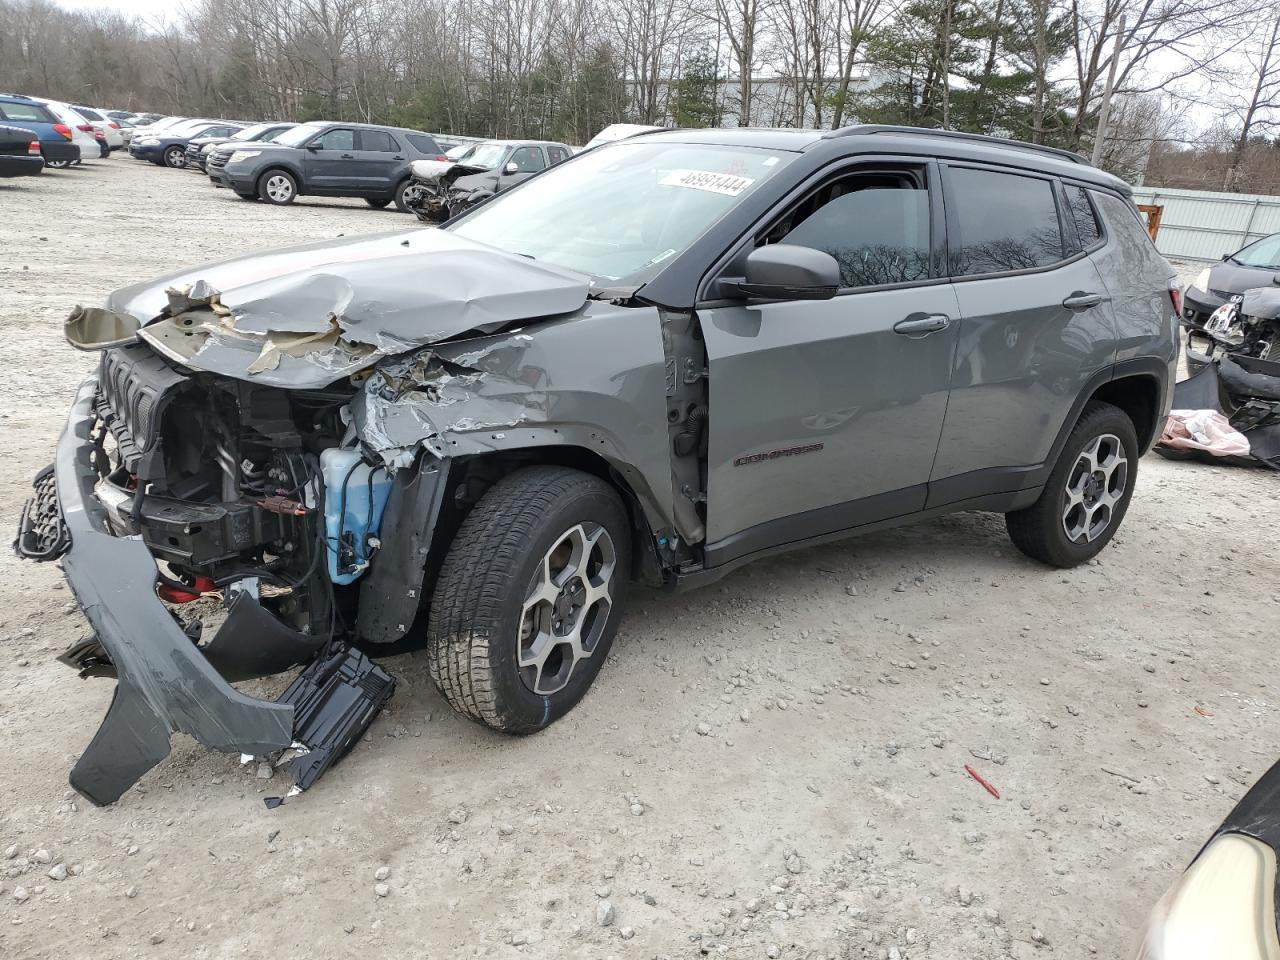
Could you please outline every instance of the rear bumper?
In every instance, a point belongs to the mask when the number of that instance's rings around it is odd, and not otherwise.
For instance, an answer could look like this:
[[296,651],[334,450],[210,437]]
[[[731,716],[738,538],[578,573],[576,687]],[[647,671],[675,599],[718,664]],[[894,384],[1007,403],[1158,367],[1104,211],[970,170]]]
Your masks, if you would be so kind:
[[57,140],[41,140],[40,145],[42,154],[47,161],[76,161],[81,159],[81,150],[78,144],[59,137]]
[[7,156],[0,156],[0,178],[7,178],[29,176],[34,176],[43,172],[45,164],[43,157],[39,156]]
[[71,544],[63,560],[67,582],[116,670],[118,682],[113,701],[100,728],[70,774],[71,785],[94,803],[105,804],[115,800],[169,753],[171,733],[186,733],[211,749],[259,756],[288,746],[294,739],[294,706],[251,698],[234,689],[182,629],[154,592],[157,565],[149,550],[139,537],[119,538],[110,534],[105,510],[92,491],[99,476],[92,460],[96,445],[92,437],[97,376],[82,383],[58,443],[55,470],[57,491]]

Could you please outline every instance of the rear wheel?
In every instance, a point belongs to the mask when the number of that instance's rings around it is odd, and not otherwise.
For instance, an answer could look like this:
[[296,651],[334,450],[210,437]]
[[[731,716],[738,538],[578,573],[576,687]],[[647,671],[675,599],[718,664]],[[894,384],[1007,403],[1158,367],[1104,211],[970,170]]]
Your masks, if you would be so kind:
[[1069,436],[1038,500],[1026,509],[1006,514],[1006,526],[1011,540],[1025,554],[1050,565],[1067,569],[1091,559],[1110,541],[1126,514],[1136,480],[1138,455],[1136,434],[1133,423],[1123,411],[1111,404],[1096,402],[1089,404]]
[[620,617],[629,574],[630,537],[626,511],[616,491],[601,479],[574,469],[545,466],[521,469],[498,482],[483,497],[463,523],[442,566],[432,598],[428,629],[429,673],[457,712],[495,729],[511,733],[530,733],[548,725],[576,706],[594,680],[608,654]]
[[64,169],[69,167],[72,161],[68,160],[50,160],[46,159],[45,163],[48,168],[55,169]]
[[397,186],[394,196],[394,201],[397,208],[400,212],[410,212],[410,208],[406,200],[406,196],[412,197],[410,184],[411,180],[405,180]]
[[258,183],[258,197],[264,201],[278,205],[286,205],[293,202],[297,194],[296,182],[292,175],[284,170],[277,169],[268,171],[261,176]]

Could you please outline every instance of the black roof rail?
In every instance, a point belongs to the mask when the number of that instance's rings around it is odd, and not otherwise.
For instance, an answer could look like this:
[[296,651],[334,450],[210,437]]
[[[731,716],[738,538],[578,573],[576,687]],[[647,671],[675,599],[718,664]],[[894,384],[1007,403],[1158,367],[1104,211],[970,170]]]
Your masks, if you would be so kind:
[[1084,156],[1065,149],[1030,143],[1013,139],[958,131],[883,124],[863,124],[844,127],[824,133],[823,139],[877,134],[933,136],[1036,152],[1088,166],[1093,165]]

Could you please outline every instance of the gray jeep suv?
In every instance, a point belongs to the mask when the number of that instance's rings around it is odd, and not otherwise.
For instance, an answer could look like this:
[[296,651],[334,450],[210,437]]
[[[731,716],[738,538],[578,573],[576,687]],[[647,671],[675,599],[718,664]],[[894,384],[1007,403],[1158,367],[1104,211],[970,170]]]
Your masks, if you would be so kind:
[[[1177,350],[1174,272],[1151,245],[1123,183],[1067,153],[1014,142],[912,129],[860,126],[829,132],[718,130],[654,132],[582,153],[439,227],[325,241],[188,269],[111,294],[105,308],[77,308],[66,329],[76,347],[102,350],[99,372],[81,386],[56,453],[24,515],[17,546],[30,557],[63,557],[67,577],[96,633],[62,658],[83,672],[117,676],[116,699],[71,782],[94,801],[110,802],[166,754],[175,729],[217,749],[258,755],[301,744],[292,775],[301,790],[359,736],[394,684],[367,654],[425,645],[431,675],[457,711],[499,730],[528,734],[558,719],[579,701],[606,660],[633,580],[677,590],[707,583],[760,556],[956,510],[1003,511],[1013,543],[1039,562],[1067,568],[1092,558],[1116,533],[1134,490],[1138,464],[1167,410]],[[228,682],[305,666],[278,702],[249,698]],[[213,632],[184,605],[211,596],[225,607],[225,624]]]

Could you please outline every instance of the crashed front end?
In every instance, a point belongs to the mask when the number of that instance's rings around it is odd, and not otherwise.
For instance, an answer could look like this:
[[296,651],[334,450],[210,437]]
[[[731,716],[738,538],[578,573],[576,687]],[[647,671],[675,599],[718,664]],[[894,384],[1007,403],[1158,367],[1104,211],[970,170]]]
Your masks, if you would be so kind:
[[[65,576],[94,633],[59,658],[86,676],[115,676],[118,688],[103,724],[70,775],[73,787],[98,805],[112,802],[169,753],[171,733],[184,732],[212,749],[261,758],[290,749],[288,792],[303,790],[357,739],[394,690],[393,678],[336,636],[334,595],[323,585],[325,545],[315,506],[321,493],[308,445],[317,440],[295,426],[302,408],[320,434],[337,398],[306,396],[289,400],[239,384],[178,373],[141,343],[104,351],[97,372],[81,385],[58,444],[52,484],[37,482],[37,496],[23,516],[60,516],[63,528],[53,542],[24,526],[18,541],[20,552],[47,560],[62,555]],[[268,676],[302,664],[310,665],[276,702],[241,694],[230,682]],[[207,629],[199,616],[182,616],[188,605],[225,619],[217,629]]]
[[[70,775],[72,786],[96,804],[112,803],[169,753],[171,734],[186,733],[210,749],[276,760],[287,771],[286,796],[304,790],[357,741],[393,693],[395,680],[355,647],[359,617],[380,642],[403,636],[413,615],[390,603],[359,604],[361,589],[393,582],[402,598],[421,595],[421,550],[443,493],[446,461],[423,427],[389,448],[382,416],[360,428],[366,386],[383,381],[379,360],[417,354],[424,344],[465,331],[484,332],[534,310],[553,315],[582,305],[586,282],[428,230],[295,248],[209,267],[117,293],[106,309],[78,308],[67,322],[67,340],[80,349],[100,351],[97,371],[80,386],[58,444],[54,468],[36,477],[36,495],[24,510],[15,547],[32,560],[62,560],[65,576],[94,633],[59,658],[85,676],[114,676],[118,683],[107,717]],[[304,668],[275,702],[247,696],[231,684],[299,667]],[[391,536],[386,563],[377,566],[380,525],[389,503],[424,525],[411,535]],[[515,276],[518,292],[491,281]]]

